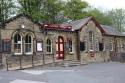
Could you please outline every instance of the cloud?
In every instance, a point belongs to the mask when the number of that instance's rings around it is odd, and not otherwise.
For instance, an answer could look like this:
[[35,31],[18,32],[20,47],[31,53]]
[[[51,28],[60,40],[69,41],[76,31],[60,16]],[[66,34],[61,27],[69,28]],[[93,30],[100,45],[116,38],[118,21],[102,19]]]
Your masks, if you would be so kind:
[[112,9],[121,8],[125,9],[125,3],[124,5],[125,1],[125,0],[84,0],[86,1],[91,5],[97,8],[101,7],[100,8],[108,9]]

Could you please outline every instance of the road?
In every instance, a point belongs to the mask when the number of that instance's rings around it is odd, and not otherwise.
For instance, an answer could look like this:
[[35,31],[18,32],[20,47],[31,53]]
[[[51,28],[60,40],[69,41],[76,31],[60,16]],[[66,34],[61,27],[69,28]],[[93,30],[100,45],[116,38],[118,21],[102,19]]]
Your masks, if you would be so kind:
[[32,69],[13,71],[0,71],[0,83],[125,83],[125,63],[122,63],[110,62],[108,63],[100,63],[85,65],[70,67],[48,67],[44,68]]

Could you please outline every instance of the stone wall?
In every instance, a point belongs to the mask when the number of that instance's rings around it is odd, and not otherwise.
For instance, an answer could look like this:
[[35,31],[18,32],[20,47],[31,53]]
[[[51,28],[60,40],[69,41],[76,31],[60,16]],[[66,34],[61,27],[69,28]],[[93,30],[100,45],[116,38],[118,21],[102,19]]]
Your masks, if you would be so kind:
[[[110,60],[110,54],[109,49],[108,51],[106,47],[105,50],[100,51],[99,48],[99,44],[100,43],[105,43],[105,45],[109,45],[109,42],[108,41],[113,37],[110,37],[102,35],[102,33],[99,29],[95,24],[93,21],[89,21],[87,25],[83,27],[80,33],[80,40],[81,42],[85,42],[85,45],[86,47],[84,51],[80,51],[81,61],[84,62],[88,63],[95,62],[102,62]],[[90,31],[92,31],[94,36],[93,40],[94,44],[93,42],[94,48],[93,52],[92,50],[91,52],[90,48],[89,33],[89,32]],[[98,40],[98,45],[98,46],[95,46],[97,45],[96,43],[96,40]],[[96,48],[96,47],[98,47],[98,49]]]

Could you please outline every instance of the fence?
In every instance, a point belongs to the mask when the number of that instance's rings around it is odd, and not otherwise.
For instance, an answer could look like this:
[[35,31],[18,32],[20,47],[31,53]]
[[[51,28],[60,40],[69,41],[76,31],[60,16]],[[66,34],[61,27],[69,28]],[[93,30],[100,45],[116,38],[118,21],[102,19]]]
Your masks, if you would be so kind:
[[111,60],[114,61],[121,62],[125,62],[125,52],[119,52],[121,53],[116,53],[111,55]]
[[55,54],[43,54],[39,55],[31,55],[33,56],[29,55],[21,56],[16,56],[6,57],[6,69],[9,70],[14,70],[27,68],[31,67],[40,66],[47,64],[55,63],[64,61],[62,60],[57,60],[55,56],[53,55]]

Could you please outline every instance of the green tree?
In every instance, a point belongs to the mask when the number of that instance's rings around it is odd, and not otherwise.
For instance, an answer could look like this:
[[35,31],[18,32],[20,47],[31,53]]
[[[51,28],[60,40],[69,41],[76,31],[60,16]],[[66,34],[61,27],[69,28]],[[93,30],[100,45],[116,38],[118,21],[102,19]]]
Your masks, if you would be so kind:
[[63,10],[63,3],[64,5],[63,1],[59,0],[44,0],[44,6],[42,10],[43,10],[44,20],[45,22],[54,23],[59,23],[60,21],[58,18],[59,15],[60,17],[60,14]]
[[42,16],[41,11],[41,9],[43,1],[41,0],[18,0],[19,7],[17,8],[19,8],[19,12],[17,13],[23,13],[31,16],[35,21],[39,21],[40,20]]
[[114,9],[110,11],[108,11],[108,14],[112,21],[112,23],[116,28],[117,29],[121,32],[123,32],[125,29],[124,30],[125,22],[125,10],[123,9]]
[[112,20],[111,20],[106,12],[102,12],[99,10],[95,8],[94,9],[90,9],[88,12],[88,16],[92,16],[95,17],[98,22],[104,25],[112,25]]
[[18,2],[20,5],[19,10],[21,11],[18,13],[24,13],[29,15],[33,17],[31,18],[33,18],[37,21],[41,21],[51,23],[56,23],[60,20],[56,19],[56,18],[58,14],[62,11],[62,1],[60,0],[18,0]]
[[12,8],[14,7],[13,2],[13,0],[0,0],[0,22],[2,23],[3,22],[10,17],[12,12]]
[[85,10],[88,6],[88,3],[84,1],[80,0],[68,0],[66,3],[66,5],[64,9],[66,10],[64,10],[65,12],[64,11],[65,15],[66,16],[70,19],[72,20],[76,20],[81,19],[85,17],[87,13]]

